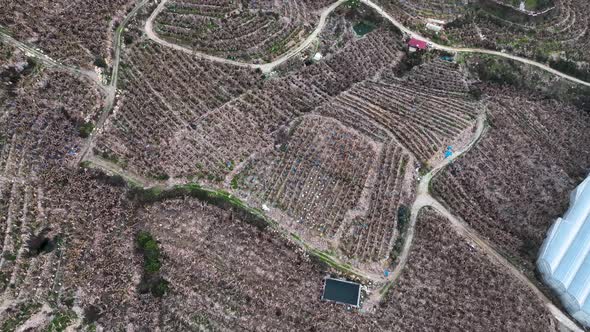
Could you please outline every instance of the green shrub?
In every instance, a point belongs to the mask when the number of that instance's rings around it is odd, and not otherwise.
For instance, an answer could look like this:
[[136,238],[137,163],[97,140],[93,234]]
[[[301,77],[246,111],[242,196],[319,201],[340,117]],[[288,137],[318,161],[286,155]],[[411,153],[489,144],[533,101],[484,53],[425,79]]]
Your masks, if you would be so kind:
[[169,289],[169,282],[164,279],[160,277],[151,285],[150,289],[151,293],[156,297],[160,297],[164,296]]
[[67,311],[62,311],[58,312],[52,320],[49,325],[45,330],[47,332],[58,332],[65,331],[66,327],[68,327],[77,317],[74,311],[69,310]]
[[397,214],[398,220],[397,227],[400,233],[400,234],[405,232],[406,228],[409,224],[411,215],[411,211],[408,207],[404,205],[400,205],[398,209],[398,213]]
[[97,67],[103,68],[107,68],[108,66],[104,58],[100,57],[97,57],[94,62],[94,65]]
[[168,174],[164,173],[159,173],[154,176],[154,178],[161,181],[165,181],[171,178],[170,177]]
[[79,129],[79,136],[83,138],[88,138],[94,129],[94,124],[91,122],[86,122],[82,124]]
[[152,273],[158,272],[161,266],[160,261],[160,255],[159,248],[157,243],[150,233],[143,231],[138,234],[137,241],[138,246],[140,250],[144,257],[144,267],[145,271]]
[[138,233],[136,241],[139,250],[142,254],[144,258],[144,271],[142,281],[139,286],[139,291],[142,293],[150,292],[154,297],[161,297],[165,295],[169,288],[169,282],[160,276],[159,273],[161,267],[160,256],[160,250],[157,242],[149,232],[142,231]]
[[124,39],[124,43],[127,45],[128,45],[132,44],[134,40],[133,36],[129,35],[130,34],[125,34],[123,38]]

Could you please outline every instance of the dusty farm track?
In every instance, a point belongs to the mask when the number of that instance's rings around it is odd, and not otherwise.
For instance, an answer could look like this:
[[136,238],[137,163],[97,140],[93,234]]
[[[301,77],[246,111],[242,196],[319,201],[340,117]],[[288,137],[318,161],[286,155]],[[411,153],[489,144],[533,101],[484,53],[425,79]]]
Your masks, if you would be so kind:
[[106,92],[106,97],[104,103],[103,109],[93,131],[81,150],[80,155],[80,161],[85,158],[93,145],[94,140],[97,133],[100,133],[103,126],[114,107],[116,96],[121,51],[122,43],[121,38],[127,24],[134,15],[150,1],[148,0],[142,0],[127,14],[122,22],[116,30],[114,38],[114,46],[115,44],[111,79],[109,83],[105,88]]
[[[319,23],[311,34],[297,47],[290,50],[273,61],[269,63],[261,64],[254,64],[232,60],[214,56],[163,40],[157,36],[153,29],[153,22],[158,14],[164,9],[167,0],[162,1],[148,19],[145,25],[145,31],[148,37],[158,44],[197,56],[201,58],[217,62],[238,66],[259,69],[266,73],[270,72],[275,68],[307,48],[317,37],[324,27],[328,16],[338,7],[347,0],[340,0],[336,2],[322,11]],[[441,45],[411,30],[403,25],[393,17],[386,13],[384,9],[370,0],[362,0],[360,1],[376,10],[379,14],[389,21],[401,31],[404,35],[424,40],[430,43],[434,49],[457,53],[476,53],[485,54],[503,57],[529,65],[533,66],[573,82],[590,87],[590,83],[566,74],[552,68],[547,65],[525,58],[502,52],[489,50],[478,48],[458,48]]]
[[106,92],[107,89],[104,85],[100,84],[100,79],[96,72],[71,66],[65,65],[45,54],[41,51],[33,47],[23,43],[15,39],[9,35],[1,31],[0,32],[0,42],[2,42],[12,46],[24,52],[26,55],[39,61],[48,68],[55,68],[69,72],[77,76],[81,76],[86,78],[97,85],[101,90]]
[[425,207],[432,207],[447,219],[451,224],[458,234],[469,240],[481,250],[488,255],[488,257],[503,267],[518,280],[527,285],[533,292],[544,304],[552,315],[563,325],[572,331],[583,331],[573,321],[552,303],[550,299],[545,296],[529,278],[497,251],[462,219],[454,215],[430,194],[429,190],[432,179],[437,174],[454,161],[470,151],[479,141],[486,132],[485,114],[481,114],[477,120],[477,129],[471,142],[462,150],[458,152],[451,157],[446,159],[434,168],[422,178],[418,186],[416,199],[411,209],[411,214],[410,225],[406,235],[405,241],[398,265],[394,269],[390,282],[386,287],[390,286],[400,277],[407,262],[411,249],[417,218],[421,209]]
[[258,69],[265,73],[271,72],[274,68],[278,66],[304,50],[315,40],[326,24],[327,18],[334,10],[347,0],[339,0],[323,10],[321,14],[320,19],[316,27],[310,35],[298,46],[291,49],[270,63],[260,64],[254,64],[232,60],[211,55],[201,52],[196,51],[186,47],[166,41],[158,37],[154,31],[153,22],[158,14],[162,12],[168,0],[162,0],[158,6],[145,23],[145,31],[148,37],[158,44],[200,57],[208,60],[236,66]]

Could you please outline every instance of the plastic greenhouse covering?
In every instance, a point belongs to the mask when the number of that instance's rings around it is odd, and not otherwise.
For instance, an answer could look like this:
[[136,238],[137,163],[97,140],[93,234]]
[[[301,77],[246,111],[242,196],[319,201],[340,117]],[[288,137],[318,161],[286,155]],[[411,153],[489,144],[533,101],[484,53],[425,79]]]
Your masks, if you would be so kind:
[[539,270],[544,280],[559,296],[565,307],[575,319],[590,328],[590,187],[590,176],[573,191],[570,198],[570,206],[563,218],[558,218],[554,224],[549,230],[546,238],[541,248],[537,264]]

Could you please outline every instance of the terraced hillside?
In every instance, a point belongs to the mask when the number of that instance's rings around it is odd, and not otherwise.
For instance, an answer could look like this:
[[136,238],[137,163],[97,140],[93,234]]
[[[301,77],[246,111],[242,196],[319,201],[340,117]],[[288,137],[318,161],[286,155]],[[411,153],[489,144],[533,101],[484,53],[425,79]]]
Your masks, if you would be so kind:
[[515,258],[532,272],[537,252],[546,231],[557,216],[567,209],[569,194],[589,170],[590,154],[588,150],[590,123],[588,114],[571,107],[565,107],[554,101],[535,101],[535,97],[527,98],[512,90],[491,90],[490,94],[496,96],[488,103],[490,131],[471,152],[446,170],[434,181],[433,190],[454,211],[507,255]]
[[[578,108],[586,97],[552,75],[554,85],[568,90],[566,97],[517,90],[504,81],[504,88],[476,81],[478,57],[455,57],[439,50],[409,53],[399,30],[366,6],[350,0],[330,15],[326,28],[306,50],[273,68],[224,60],[268,61],[304,39],[330,1],[286,1],[165,0],[147,2],[122,35],[121,62],[108,86],[78,77],[80,70],[68,66],[44,67],[47,58],[0,45],[0,331],[109,331],[113,330],[210,331],[555,331],[570,321],[525,276],[548,224],[566,208],[569,191],[590,169],[590,114]],[[421,28],[425,18],[471,21],[474,8],[462,1],[388,1],[395,13]],[[362,281],[360,309],[320,300],[325,276]],[[52,56],[79,65],[98,56],[77,38],[86,34],[74,19],[75,34]],[[86,9],[114,7],[118,12],[104,21],[117,21],[132,4],[71,4],[84,19]],[[96,20],[108,12],[97,11],[90,23],[101,58],[111,53]],[[162,39],[194,48],[196,52],[161,41],[150,33],[150,14]],[[69,11],[60,2],[47,5],[49,16]],[[9,4],[18,17],[30,5]],[[551,80],[534,72],[519,76],[539,78],[539,85]],[[489,70],[516,68],[489,65]],[[41,30],[61,31],[43,24]],[[70,42],[84,50],[73,52]],[[33,9],[31,19],[41,16]]]
[[[490,260],[489,256],[478,247],[456,233],[448,221],[434,210],[427,207],[419,213],[416,229],[416,235],[408,263],[401,276],[382,308],[385,316],[382,320],[391,322],[394,330],[404,331],[417,329],[436,332],[442,326],[449,330],[524,331],[551,331],[555,329],[555,323],[551,315],[526,285],[515,279],[499,264]],[[398,321],[394,316],[405,317]]]
[[3,9],[0,13],[0,26],[6,28],[18,40],[25,41],[38,46],[50,55],[66,63],[89,68],[97,58],[110,59],[111,55],[113,29],[122,18],[132,2],[128,0],[86,1],[76,0],[72,1],[66,0],[51,1],[27,0],[20,1],[2,0],[0,5]]
[[296,222],[322,236],[333,237],[341,225],[348,207],[356,205],[366,181],[371,162],[377,153],[368,141],[354,132],[349,131],[335,120],[312,116],[307,116],[295,124],[290,130],[292,136],[282,145],[248,164],[236,180],[236,185],[256,193],[260,201],[269,202],[288,213]]
[[461,73],[441,60],[435,60],[414,68],[405,78],[397,77],[393,71],[384,71],[380,80],[371,80],[356,85],[351,89],[340,95],[332,102],[319,110],[320,114],[333,117],[369,136],[378,141],[385,141],[392,136],[399,142],[404,145],[422,162],[427,162],[438,153],[439,154],[464,131],[473,126],[476,115],[480,112],[480,108],[468,94],[466,82]]
[[505,49],[543,62],[551,60],[551,54],[557,54],[562,50],[566,51],[565,59],[590,62],[587,50],[590,44],[590,37],[588,15],[590,11],[590,5],[587,1],[567,0],[556,0],[554,9],[540,16],[530,16],[514,10],[505,10],[490,6],[472,12],[463,18],[451,23],[447,32],[452,39],[466,45],[490,47],[497,49]]
[[385,9],[389,13],[400,19],[402,22],[410,22],[411,20],[420,19],[432,18],[441,20],[450,21],[465,13],[466,1],[460,0],[380,0],[376,0],[375,3],[377,3]]
[[0,68],[3,87],[6,87],[0,95],[2,106],[0,116],[0,177],[7,179],[24,179],[38,171],[74,160],[81,147],[80,128],[96,116],[100,108],[102,95],[91,83],[66,72],[46,69],[39,62],[27,57],[19,51],[12,50],[12,55]]
[[154,25],[157,34],[166,40],[179,44],[185,45],[208,54],[250,61],[262,60],[268,61],[300,43],[313,29],[319,19],[319,10],[330,5],[331,1],[296,1],[292,0],[284,1],[265,0],[257,1],[237,1],[217,0],[209,1],[179,0],[172,0],[167,2],[164,9],[157,17]]
[[166,49],[151,43],[135,47],[127,55],[123,75],[125,90],[97,145],[97,152],[137,173],[151,177],[190,177],[218,183],[231,171],[231,166],[243,161],[257,149],[272,144],[277,129],[327,101],[330,97],[375,74],[377,70],[393,63],[400,57],[399,37],[395,32],[383,29],[375,31],[364,38],[352,41],[338,53],[313,66],[284,77],[266,80],[256,71],[195,59],[183,53]]

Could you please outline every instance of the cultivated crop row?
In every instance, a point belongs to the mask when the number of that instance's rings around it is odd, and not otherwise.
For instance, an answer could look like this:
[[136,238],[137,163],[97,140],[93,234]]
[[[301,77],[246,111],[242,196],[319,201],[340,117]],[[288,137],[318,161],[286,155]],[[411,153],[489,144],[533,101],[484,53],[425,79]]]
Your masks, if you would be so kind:
[[406,152],[405,154],[400,146],[392,142],[384,146],[378,160],[378,167],[374,170],[376,177],[370,196],[368,209],[365,215],[354,219],[343,240],[342,249],[350,257],[355,257],[361,260],[379,261],[388,258],[394,240],[399,235],[395,228],[398,222],[398,208],[404,197],[402,197],[404,191],[410,190],[410,188],[404,188],[404,175],[414,166],[409,163],[410,157]]
[[549,226],[567,208],[570,192],[587,174],[590,161],[590,154],[587,150],[589,123],[588,115],[581,111],[555,101],[535,101],[517,95],[509,90],[491,90],[496,97],[488,104],[490,115],[490,132],[463,158],[444,171],[433,183],[433,190],[455,212],[508,255],[518,258],[523,265],[532,270],[537,251]]
[[[469,91],[468,85],[466,81],[464,73],[460,69],[457,63],[447,61],[439,58],[436,58],[415,67],[405,76],[406,80],[416,87],[421,86],[429,88],[429,93],[440,97],[449,96],[461,97],[466,98]],[[396,81],[395,77],[391,77],[391,73],[386,72],[383,76],[384,81]]]
[[162,175],[196,177],[218,182],[233,168],[256,150],[273,143],[276,130],[301,115],[312,111],[353,84],[374,76],[380,68],[394,65],[399,58],[399,35],[389,30],[376,30],[364,38],[352,41],[337,54],[290,75],[265,80],[255,71],[196,59],[183,53],[163,48],[150,43],[134,47],[127,56],[124,72],[124,92],[97,145],[97,152],[145,175],[158,177]]
[[406,22],[419,19],[427,18],[431,18],[449,21],[463,14],[466,5],[463,1],[451,0],[379,0],[374,2],[376,2],[386,10],[390,14]]
[[3,111],[0,115],[0,174],[8,179],[24,179],[33,170],[44,169],[74,159],[80,148],[79,129],[86,120],[95,117],[99,109],[101,95],[89,82],[78,79],[67,73],[45,69],[33,60],[24,58],[19,52],[15,52],[14,57],[6,66],[0,69],[0,74],[9,82],[3,82],[6,86]]
[[366,180],[367,173],[375,153],[367,141],[360,136],[348,130],[334,120],[315,117],[305,117],[293,130],[292,137],[270,156],[266,156],[248,168],[250,174],[243,174],[247,190],[256,192],[262,202],[268,202],[286,212],[297,222],[323,236],[332,237],[339,229],[346,212],[356,204]]
[[52,1],[45,0],[41,1],[2,1],[3,9],[0,14],[0,25],[6,27],[15,38],[22,41],[29,41],[37,45],[51,56],[59,59],[65,63],[86,67],[90,67],[96,58],[110,58],[110,51],[112,44],[113,27],[119,22],[125,13],[129,1],[123,0],[112,0],[89,3],[81,0],[64,0]]
[[583,52],[590,44],[588,13],[590,13],[590,5],[587,1],[579,0],[561,0],[555,2],[555,8],[544,14],[537,16],[531,16],[514,9],[498,11],[497,7],[491,6],[485,7],[482,11],[471,13],[449,25],[448,33],[455,39],[466,45],[480,46],[495,49],[505,49],[543,62],[549,60],[552,53],[567,49],[567,58],[586,61],[590,60],[587,52]]
[[317,3],[309,1],[297,1],[291,0],[278,2],[266,0],[251,2],[243,2],[220,0],[215,1],[197,2],[189,0],[175,0],[167,2],[165,10],[158,15],[155,22],[156,31],[162,37],[172,42],[187,45],[197,50],[221,56],[235,57],[247,60],[263,59],[267,61],[281,54],[295,46],[305,38],[318,20],[319,15],[313,11],[328,0]]
[[[375,81],[365,82],[342,94],[328,107],[322,110],[324,114],[337,117],[351,118],[350,114],[360,113],[360,117],[375,123],[375,126],[387,129],[401,143],[405,145],[420,159],[426,161],[463,131],[471,125],[478,111],[477,105],[461,96],[441,96],[440,90],[433,90],[407,82],[397,80],[386,83]],[[346,125],[366,127],[368,124],[350,122]],[[361,130],[367,132],[367,128]]]

